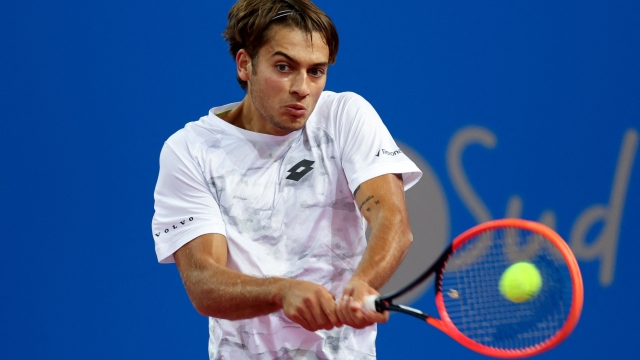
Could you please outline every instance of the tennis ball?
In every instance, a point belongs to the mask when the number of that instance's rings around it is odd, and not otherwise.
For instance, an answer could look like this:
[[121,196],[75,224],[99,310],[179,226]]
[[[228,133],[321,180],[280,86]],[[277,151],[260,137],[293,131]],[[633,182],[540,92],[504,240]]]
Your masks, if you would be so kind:
[[520,303],[528,301],[535,297],[539,292],[542,286],[542,278],[540,272],[534,264],[527,262],[518,262],[508,267],[501,276],[499,283],[499,291],[505,298],[513,302]]

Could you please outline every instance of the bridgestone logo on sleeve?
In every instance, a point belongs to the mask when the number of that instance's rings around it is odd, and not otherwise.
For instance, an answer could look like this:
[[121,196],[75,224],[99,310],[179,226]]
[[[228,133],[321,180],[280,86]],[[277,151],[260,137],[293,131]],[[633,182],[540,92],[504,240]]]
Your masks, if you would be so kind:
[[286,178],[286,179],[298,181],[305,175],[310,172],[314,168],[310,166],[316,161],[311,161],[306,159],[299,162],[286,172],[290,173]]
[[380,154],[390,156],[394,156],[404,153],[399,149],[392,151],[392,152],[381,148],[375,156],[380,156]]

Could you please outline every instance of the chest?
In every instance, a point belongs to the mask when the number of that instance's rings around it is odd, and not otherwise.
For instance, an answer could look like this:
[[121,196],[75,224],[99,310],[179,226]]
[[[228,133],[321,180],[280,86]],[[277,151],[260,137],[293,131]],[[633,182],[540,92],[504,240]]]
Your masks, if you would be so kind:
[[209,148],[205,161],[205,171],[211,190],[219,205],[222,213],[230,223],[261,224],[267,219],[297,218],[306,214],[308,209],[320,209],[334,206],[337,199],[351,196],[341,164],[338,150],[333,140],[329,135],[322,133],[313,134],[303,133],[298,137],[287,142],[279,143],[254,142],[241,140],[218,144]]

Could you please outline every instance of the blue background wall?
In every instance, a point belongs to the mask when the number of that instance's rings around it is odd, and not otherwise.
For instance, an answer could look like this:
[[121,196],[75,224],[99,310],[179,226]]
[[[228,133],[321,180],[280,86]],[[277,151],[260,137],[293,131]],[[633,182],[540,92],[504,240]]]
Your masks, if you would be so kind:
[[[235,82],[234,65],[221,36],[232,1],[80,1],[4,0],[0,5],[0,205],[1,250],[0,351],[5,359],[206,359],[207,325],[189,303],[174,265],[157,265],[150,228],[159,152],[164,140],[187,122],[206,114],[210,107],[240,100],[244,94]],[[638,226],[640,222],[640,168],[636,157],[640,119],[640,1],[461,1],[316,1],[334,20],[342,37],[338,62],[330,71],[327,90],[359,92],[375,106],[394,136],[430,165],[441,201],[442,232],[449,238],[484,219],[514,215],[547,221],[572,245],[581,265],[586,290],[584,314],[574,334],[560,347],[538,358],[636,358],[638,348],[635,335],[640,315],[638,304]],[[379,329],[379,358],[481,358],[426,325],[398,314]],[[431,290],[413,304],[433,311]],[[456,182],[462,170],[470,182]],[[412,214],[412,222],[419,223],[423,214]],[[473,188],[476,198],[460,195]],[[431,238],[429,234],[417,233],[416,240]]]

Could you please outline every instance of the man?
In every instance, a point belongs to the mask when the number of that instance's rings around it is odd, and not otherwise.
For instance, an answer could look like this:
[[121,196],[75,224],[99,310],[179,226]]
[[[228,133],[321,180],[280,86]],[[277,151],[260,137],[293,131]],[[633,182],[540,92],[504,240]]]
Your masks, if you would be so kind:
[[[416,183],[422,173],[398,148],[374,109],[357,94],[323,91],[329,65],[335,61],[339,41],[332,20],[308,0],[241,0],[232,7],[225,35],[236,62],[238,80],[247,93],[241,102],[213,108],[207,115],[169,137],[161,153],[160,172],[155,194],[155,213],[152,225],[159,263],[176,263],[192,303],[199,313],[210,317],[209,355],[211,359],[375,359],[376,323],[387,321],[388,315],[361,309],[364,297],[374,293],[387,282],[399,264],[412,240],[404,199],[404,189]],[[370,241],[365,240],[365,219],[371,228]]]

